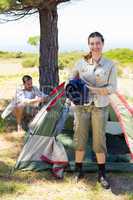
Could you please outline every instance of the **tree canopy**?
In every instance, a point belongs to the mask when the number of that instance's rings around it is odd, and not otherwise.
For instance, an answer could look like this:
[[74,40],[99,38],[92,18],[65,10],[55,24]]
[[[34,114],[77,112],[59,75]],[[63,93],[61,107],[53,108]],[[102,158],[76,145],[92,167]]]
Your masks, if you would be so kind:
[[[62,3],[70,1],[71,0],[1,0],[0,3],[0,13],[10,14],[10,19],[14,17],[14,19],[19,19],[19,18],[24,16],[28,14],[31,14],[38,11],[35,9],[52,9],[60,3]],[[4,19],[7,20],[9,19]]]
[[39,44],[40,37],[38,36],[31,36],[32,37],[29,37],[27,42],[29,42],[27,43],[33,46],[38,46]]
[[57,24],[58,20],[57,5],[61,3],[69,2],[72,0],[0,0],[0,14],[6,14],[1,16],[0,18],[0,22],[6,22],[8,21],[21,19],[24,16],[33,14],[37,12],[39,13],[40,31],[40,45],[39,72],[39,79],[40,87],[45,93],[49,93],[51,89],[57,85],[58,85],[59,81],[58,56],[58,29]]

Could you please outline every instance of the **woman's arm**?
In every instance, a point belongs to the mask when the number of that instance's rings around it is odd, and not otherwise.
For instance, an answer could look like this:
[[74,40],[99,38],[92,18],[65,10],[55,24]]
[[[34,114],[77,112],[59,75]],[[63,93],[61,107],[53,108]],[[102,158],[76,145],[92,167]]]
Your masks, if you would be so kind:
[[115,92],[117,88],[117,76],[116,67],[114,66],[112,66],[111,71],[109,75],[108,82],[107,86],[99,87],[94,87],[88,86],[88,87],[91,91],[92,93],[97,94],[104,96],[108,95]]

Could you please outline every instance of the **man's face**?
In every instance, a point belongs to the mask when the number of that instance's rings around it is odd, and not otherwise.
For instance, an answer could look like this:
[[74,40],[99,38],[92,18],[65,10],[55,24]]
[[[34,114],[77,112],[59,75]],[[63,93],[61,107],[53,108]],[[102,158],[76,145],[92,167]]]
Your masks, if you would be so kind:
[[25,80],[24,86],[25,90],[31,91],[32,89],[32,80],[27,80],[26,82]]

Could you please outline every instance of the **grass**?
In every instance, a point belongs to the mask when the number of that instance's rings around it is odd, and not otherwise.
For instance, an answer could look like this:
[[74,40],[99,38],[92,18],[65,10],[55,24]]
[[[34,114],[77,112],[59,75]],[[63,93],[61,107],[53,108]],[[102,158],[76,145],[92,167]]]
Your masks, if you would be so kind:
[[133,97],[128,95],[125,95],[125,97],[129,103],[130,102],[132,105],[133,103]]
[[0,119],[0,133],[3,133],[5,131],[6,123],[7,125],[6,121],[1,118]]
[[97,173],[86,173],[85,177],[75,185],[73,173],[65,172],[64,180],[56,180],[52,175],[50,171],[39,172],[27,171],[13,171],[13,167],[15,166],[16,160],[23,145],[23,135],[19,135],[15,131],[8,133],[3,133],[0,137],[0,141],[2,141],[3,146],[0,151],[0,200],[72,200],[104,200],[104,199],[111,200],[133,200],[133,194],[132,192],[133,188],[133,177],[132,173],[109,173],[108,175],[112,186],[112,190],[105,190],[96,182],[97,178]]
[[28,189],[26,189],[27,187],[26,186],[28,185],[21,183],[16,183],[13,181],[7,181],[9,182],[5,181],[0,181],[0,195],[8,194],[19,193],[19,194],[24,192]]
[[[10,75],[4,76],[6,75],[0,75],[0,81],[5,81],[3,82],[8,81],[10,80],[11,82],[12,80],[15,81],[20,80],[23,75],[25,75],[25,71],[24,73],[23,71],[19,73],[14,75]],[[32,77],[35,78],[38,76],[38,73],[34,71],[32,73]]]
[[14,130],[7,132],[11,128],[7,127],[7,130],[0,134],[0,142],[1,140],[0,149],[0,200],[69,200],[71,199],[76,200],[80,200],[82,199],[86,200],[90,199],[91,200],[95,199],[98,200],[105,199],[112,200],[116,199],[121,200],[131,200],[133,196],[132,190],[133,188],[133,175],[130,173],[109,173],[109,177],[111,182],[112,187],[112,191],[104,191],[98,183],[96,182],[97,178],[97,173],[87,173],[84,178],[78,184],[74,184],[73,173],[65,172],[64,180],[56,180],[52,175],[50,171],[41,172],[25,171],[13,171],[14,165],[15,167],[16,160],[22,148],[24,139],[23,135],[19,135],[15,131],[15,123],[14,125]]
[[11,59],[15,58],[13,59],[18,60],[22,58],[26,58],[29,57],[37,55],[33,53],[29,53],[17,52],[12,52],[0,51],[0,58],[3,59]]

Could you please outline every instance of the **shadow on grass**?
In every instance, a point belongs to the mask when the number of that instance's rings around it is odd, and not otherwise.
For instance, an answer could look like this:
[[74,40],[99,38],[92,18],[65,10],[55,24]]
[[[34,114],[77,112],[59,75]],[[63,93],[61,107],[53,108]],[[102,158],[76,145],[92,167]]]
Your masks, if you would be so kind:
[[[5,133],[9,132],[16,131],[16,122],[15,118],[11,115],[9,116],[5,119],[2,119],[0,115],[0,133]],[[1,111],[0,114],[1,116]]]
[[2,176],[5,175],[5,177],[8,177],[10,175],[12,167],[10,166],[12,165],[9,165],[2,161],[0,161],[0,180]]
[[[24,171],[13,171],[14,169],[14,165],[12,164],[8,164],[2,161],[0,161],[0,197],[1,195],[3,196],[8,194],[10,195],[15,194],[19,194],[19,195],[24,193],[25,191],[29,190],[29,186],[32,184],[39,182],[42,182],[46,180],[45,177],[44,173],[40,172],[42,173],[29,171],[22,172]],[[45,173],[46,175],[46,172]]]
[[0,195],[2,195],[7,194],[5,195],[10,194],[12,194],[17,192],[18,193],[19,191],[19,195],[21,193],[24,193],[26,190],[26,185],[22,184],[16,184],[18,183],[8,181],[8,182],[2,180],[1,182],[0,180]]
[[[131,194],[133,195],[133,174],[131,173],[120,173],[114,172],[116,173],[108,173],[107,176],[109,180],[111,187],[111,192],[116,195],[120,195]],[[97,173],[89,173],[91,174],[86,174],[85,177],[84,181],[88,186],[92,186],[92,187],[93,189],[93,186],[95,191],[95,187],[97,183]]]
[[[114,172],[116,173],[108,173],[107,176],[109,180],[111,187],[111,192],[115,195],[124,195],[128,194],[132,196],[133,196],[133,174],[131,173],[118,173]],[[97,190],[97,173],[91,172],[93,173],[85,173],[84,178],[80,180],[82,182],[87,186],[93,190],[93,191]],[[74,178],[74,177],[73,173],[67,173],[67,179],[71,178],[69,179],[73,180]]]
[[5,181],[10,182],[8,181],[13,181],[17,183],[25,183],[27,184],[35,182],[42,181],[42,180],[45,181],[52,181],[54,180],[58,182],[58,180],[53,177],[50,171],[51,170],[38,172],[32,171],[28,171],[16,170],[14,169],[15,165],[15,163],[9,163],[9,164],[5,162],[1,161],[0,162],[0,179],[1,181]]
[[112,176],[110,178],[111,187],[112,193],[116,194],[117,195],[121,194],[132,193],[133,195],[133,174],[129,173],[125,174],[126,173],[122,173],[120,174],[112,174]]
[[12,100],[8,99],[0,99],[0,133],[7,132],[11,132],[15,130],[16,130],[16,121],[13,115],[11,113],[10,115],[5,118],[7,119],[2,119],[1,116],[2,113],[7,106],[10,102]]
[[[64,179],[56,179],[52,174],[50,170],[38,172],[32,171],[23,171],[17,170],[11,173],[12,166],[8,165],[3,162],[0,162],[0,189],[0,193],[4,194],[5,193],[6,195],[6,191],[7,189],[7,193],[14,193],[20,191],[28,190],[28,186],[32,184],[34,184],[34,185],[39,183],[41,185],[45,183],[46,184],[50,183],[60,185],[61,187],[62,183],[68,184],[72,184],[72,187],[77,187],[74,182],[74,173],[70,172],[65,172],[64,177]],[[130,173],[108,173],[109,180],[111,185],[111,192],[115,195],[133,195],[133,175]],[[102,191],[104,192],[104,189],[100,189],[97,185],[97,173],[92,172],[94,173],[86,173],[83,179],[80,180],[79,185],[83,183],[86,188],[90,188],[93,192],[97,194],[97,192]]]
[[12,172],[11,174],[12,168],[12,166],[4,163],[5,162],[0,161],[0,195],[12,194],[17,192],[22,193],[27,190],[26,185],[23,180],[19,179],[18,180],[20,181],[16,181],[17,177],[13,177]]

